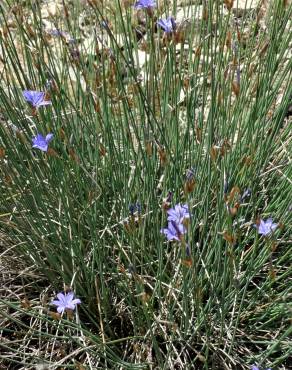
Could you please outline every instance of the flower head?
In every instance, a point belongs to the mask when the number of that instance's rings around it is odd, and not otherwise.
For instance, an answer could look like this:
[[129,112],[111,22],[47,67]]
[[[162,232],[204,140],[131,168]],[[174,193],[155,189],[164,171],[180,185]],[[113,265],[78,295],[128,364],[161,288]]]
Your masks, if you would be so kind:
[[178,204],[173,208],[172,208],[167,211],[168,215],[167,221],[173,221],[177,224],[182,224],[185,219],[189,219],[190,217],[188,206],[187,204],[180,206],[182,205]]
[[74,293],[72,292],[66,293],[68,294],[58,293],[57,296],[58,300],[53,300],[51,303],[56,306],[57,306],[57,309],[58,313],[62,314],[66,309],[74,310],[76,306],[76,304],[80,304],[81,303],[80,299],[76,298],[74,300]]
[[46,137],[45,137],[40,134],[36,134],[38,135],[32,139],[32,143],[33,143],[32,147],[35,148],[39,149],[42,151],[47,152],[49,143],[52,139],[53,138],[53,134],[47,134]]
[[186,233],[186,231],[185,227],[181,224],[177,224],[173,221],[171,221],[168,223],[168,227],[166,228],[161,229],[161,233],[162,233],[166,236],[168,241],[175,240],[180,241],[181,236]]
[[[258,366],[254,365],[252,365],[251,370],[260,370],[260,368]],[[269,369],[265,369],[268,370],[273,370],[271,368],[267,368]]]
[[137,9],[147,9],[156,7],[156,3],[155,0],[137,0],[134,5],[134,8]]
[[254,227],[256,227],[258,231],[259,234],[266,236],[275,230],[278,226],[278,224],[273,222],[272,218],[270,218],[265,221],[261,219],[259,224],[255,224]]
[[41,107],[40,106],[48,105],[52,104],[50,100],[45,100],[45,92],[41,92],[29,90],[25,90],[24,92],[23,90],[23,95],[26,101],[32,105],[32,107],[37,108]]
[[165,32],[166,33],[170,33],[174,32],[176,28],[176,24],[174,18],[172,17],[171,17],[164,19],[160,19],[157,21],[157,25],[159,25]]

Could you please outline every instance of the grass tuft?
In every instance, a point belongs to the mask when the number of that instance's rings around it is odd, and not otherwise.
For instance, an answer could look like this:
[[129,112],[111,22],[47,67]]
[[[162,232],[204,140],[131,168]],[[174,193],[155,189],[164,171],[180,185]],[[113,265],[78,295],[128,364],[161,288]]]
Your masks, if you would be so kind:
[[[0,367],[7,369],[206,369],[250,369],[253,363],[263,369],[288,369],[291,352],[291,222],[291,19],[292,8],[289,1],[158,1],[156,7],[136,10],[133,1],[4,1],[0,5],[0,287]],[[187,204],[190,217],[177,241],[168,241],[160,230],[167,225],[167,208]],[[59,315],[51,302],[57,293],[71,290],[82,300],[75,310]],[[43,91],[52,105],[33,107],[24,99],[23,90]],[[32,149],[32,140],[38,134],[45,136],[50,133],[54,135],[46,150]],[[271,217],[278,228],[266,236],[259,234],[259,223]],[[171,16],[175,19],[174,31],[167,33],[156,22]]]

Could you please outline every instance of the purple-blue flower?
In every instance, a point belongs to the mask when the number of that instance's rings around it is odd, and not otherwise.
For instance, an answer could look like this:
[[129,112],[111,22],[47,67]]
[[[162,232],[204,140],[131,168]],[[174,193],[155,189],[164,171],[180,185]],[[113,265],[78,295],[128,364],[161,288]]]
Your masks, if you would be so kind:
[[258,225],[256,224],[253,226],[257,228],[259,234],[266,236],[275,230],[278,226],[278,224],[273,222],[272,218],[270,218],[265,221],[261,219],[260,218],[260,222]]
[[137,9],[145,9],[152,8],[156,7],[156,4],[155,0],[137,0],[134,5],[134,8]]
[[170,33],[174,32],[176,28],[176,24],[174,18],[172,17],[171,17],[164,19],[160,19],[157,21],[157,25],[159,25],[165,32],[166,33]]
[[[252,365],[251,370],[260,370],[260,368],[258,366],[254,365]],[[269,369],[265,369],[268,370],[273,370],[271,368],[267,368]]]
[[47,31],[50,35],[54,36],[58,37],[56,36],[65,37],[69,35],[65,32],[64,32],[57,28],[53,29],[51,29]]
[[182,224],[185,219],[189,219],[190,217],[190,216],[187,204],[181,206],[180,204],[176,204],[174,208],[170,208],[167,212],[168,216],[167,220],[169,221],[173,221],[177,224]]
[[33,143],[32,147],[35,148],[39,149],[42,151],[47,152],[48,148],[49,141],[50,142],[53,138],[53,134],[50,133],[45,136],[47,137],[42,136],[41,134],[37,134],[37,136],[32,139],[32,143]]
[[177,224],[173,221],[171,221],[168,223],[168,227],[166,228],[161,229],[161,233],[162,233],[166,236],[168,241],[175,240],[180,241],[181,239],[180,240],[181,235],[185,234],[186,232],[186,231],[185,227],[181,224]]
[[24,92],[23,90],[23,95],[26,101],[31,104],[34,108],[38,108],[41,106],[48,105],[52,104],[50,100],[45,100],[45,92],[41,92],[29,90],[25,90]]
[[66,293],[68,294],[58,293],[57,296],[58,300],[54,300],[50,303],[52,304],[58,307],[57,308],[58,313],[62,314],[67,309],[74,310],[76,306],[76,304],[80,304],[81,303],[80,299],[76,298],[74,300],[74,293],[72,292]]

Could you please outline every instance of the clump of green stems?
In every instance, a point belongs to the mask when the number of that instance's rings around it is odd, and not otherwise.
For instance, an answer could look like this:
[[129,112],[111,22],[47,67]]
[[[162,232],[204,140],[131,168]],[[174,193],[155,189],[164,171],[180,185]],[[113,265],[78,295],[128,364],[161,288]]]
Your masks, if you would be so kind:
[[[7,336],[10,321],[18,330],[30,331],[29,340],[64,342],[88,368],[140,369],[152,366],[160,369],[185,368],[244,368],[254,362],[276,368],[283,365],[291,352],[290,306],[291,286],[285,284],[291,276],[291,256],[288,236],[291,194],[291,162],[289,168],[289,129],[286,116],[291,100],[291,63],[289,59],[291,7],[284,1],[272,1],[262,20],[260,4],[238,18],[219,1],[184,6],[186,22],[178,26],[179,37],[167,37],[156,26],[156,18],[177,14],[179,4],[166,5],[162,1],[151,16],[117,1],[102,5],[95,1],[66,3],[47,18],[53,26],[67,34],[56,37],[48,34],[41,2],[20,2],[2,1],[0,7],[1,32],[0,43],[0,235],[9,236],[11,250],[20,261],[45,277],[50,299],[66,284],[71,286],[82,301],[75,320],[53,321],[49,314],[50,306],[33,300],[29,309],[24,309],[13,295],[1,298],[0,305],[18,313],[11,316],[6,310],[3,331]],[[191,264],[185,264],[183,252],[178,244],[166,242],[160,231],[167,221],[162,199],[173,191],[173,203],[187,203],[192,214],[187,237],[191,252]],[[40,108],[34,115],[21,95],[24,89],[47,91],[53,106]],[[259,237],[253,225],[258,217],[269,217],[285,226],[269,238]],[[23,352],[12,341],[4,343],[2,353],[13,352],[12,362],[25,366],[37,363],[33,353]],[[37,132],[54,134],[50,153],[32,150],[31,139]],[[186,172],[194,167],[194,185],[186,192]],[[141,203],[141,215],[129,216],[129,204]],[[58,363],[48,349],[41,354],[44,363]],[[74,367],[74,359],[70,356],[58,365]],[[252,195],[241,202],[240,197],[248,187]],[[80,20],[83,16],[91,22],[84,30]],[[45,289],[36,284],[33,296]],[[38,322],[38,326],[30,327],[29,323]],[[139,32],[145,34],[139,41]]]

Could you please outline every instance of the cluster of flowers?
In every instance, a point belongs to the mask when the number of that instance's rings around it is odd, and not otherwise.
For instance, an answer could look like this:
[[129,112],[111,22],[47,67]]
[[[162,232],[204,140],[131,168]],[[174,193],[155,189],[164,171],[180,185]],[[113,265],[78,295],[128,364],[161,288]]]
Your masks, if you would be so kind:
[[[23,91],[23,95],[26,101],[31,105],[34,110],[36,110],[40,107],[52,104],[50,100],[47,100],[45,92],[29,90]],[[45,136],[39,133],[32,139],[33,147],[42,151],[47,152],[49,143],[53,138],[53,134],[50,133]],[[176,30],[176,23],[173,17],[169,17],[164,19],[159,19],[156,24],[163,29],[166,34],[170,34]],[[140,9],[153,10],[154,7],[156,7],[156,3],[155,0],[137,0],[135,4],[134,3],[134,8],[138,10]],[[67,34],[57,29],[55,30],[51,30],[52,35],[59,36],[64,36]]]
[[[74,293],[72,292],[68,292],[67,294],[59,293],[57,295],[58,300],[53,300],[51,303],[57,307],[57,311],[59,314],[63,314],[67,311],[72,312],[76,307],[76,305],[81,303],[81,300],[77,298],[74,298]],[[176,205],[174,209],[170,209],[169,217],[167,218],[171,218],[170,222],[177,222],[182,220],[181,217],[185,218],[189,218],[189,215],[187,206],[182,206],[178,205]],[[251,369],[252,370],[260,370],[259,366],[253,365],[252,364]],[[272,370],[271,368],[267,368],[266,370]]]
[[[81,303],[80,299],[74,297],[74,292],[70,292],[66,294],[60,293],[57,294],[57,300],[54,300],[50,303],[57,307],[57,313],[62,314],[67,310],[71,310],[73,311],[76,307],[76,305]],[[42,106],[50,105],[52,101],[46,100],[46,96],[45,92],[42,92],[30,90],[23,91],[23,95],[25,99],[31,106],[35,110]],[[39,149],[42,151],[47,152],[49,143],[53,138],[53,134],[49,133],[45,137],[39,133],[32,139],[32,147]]]
[[[175,31],[176,29],[176,23],[173,17],[169,17],[165,19],[160,19],[157,21],[157,25],[161,27],[164,31],[165,33],[169,34]],[[139,10],[140,9],[145,9],[149,11],[152,11],[156,6],[156,2],[153,0],[137,0],[135,4],[134,3],[134,8]]]
[[[165,235],[168,241],[182,241],[182,237],[187,231],[186,227],[190,218],[189,208],[187,204],[183,205],[177,204],[174,208],[170,208],[167,212],[168,216],[167,218],[168,224],[167,228],[161,229],[161,233]],[[253,225],[257,230],[260,235],[266,236],[273,232],[278,227],[278,223],[273,223],[272,217],[266,220],[260,219],[258,223]]]
[[[44,92],[35,91],[31,90],[26,90],[22,92],[25,99],[31,106],[31,107],[35,110],[42,106],[46,106],[51,104],[51,100],[46,100],[46,93]],[[32,147],[35,148],[39,149],[42,151],[47,152],[49,143],[53,138],[53,134],[49,133],[45,137],[39,133],[32,139]]]
[[[168,241],[184,241],[184,235],[187,231],[187,227],[190,217],[189,209],[187,204],[182,205],[178,204],[174,208],[170,208],[167,212],[168,216],[167,218],[168,224],[167,228],[161,229],[161,233],[165,235]],[[80,299],[75,298],[73,291],[66,294],[60,293],[57,294],[57,300],[53,300],[51,303],[57,307],[57,312],[62,315],[66,310],[73,311],[76,307],[76,305],[81,303]],[[23,93],[24,98],[32,107],[35,110],[42,106],[46,106],[51,104],[51,101],[46,99],[46,93],[42,92],[30,90],[25,90]],[[32,139],[32,147],[47,152],[49,143],[53,138],[53,134],[50,133],[45,136],[44,136],[39,133]],[[266,236],[272,232],[277,228],[278,224],[273,223],[273,221],[270,217],[267,221],[261,220],[258,223],[254,225],[257,229],[259,234]],[[159,19],[156,24],[163,29],[165,33],[170,34],[176,30],[176,23],[173,17],[169,17],[165,19]],[[152,10],[156,5],[155,0],[137,0],[134,6],[137,9],[143,9]],[[260,370],[257,366],[253,365],[251,370]],[[189,251],[188,244],[185,248]]]

